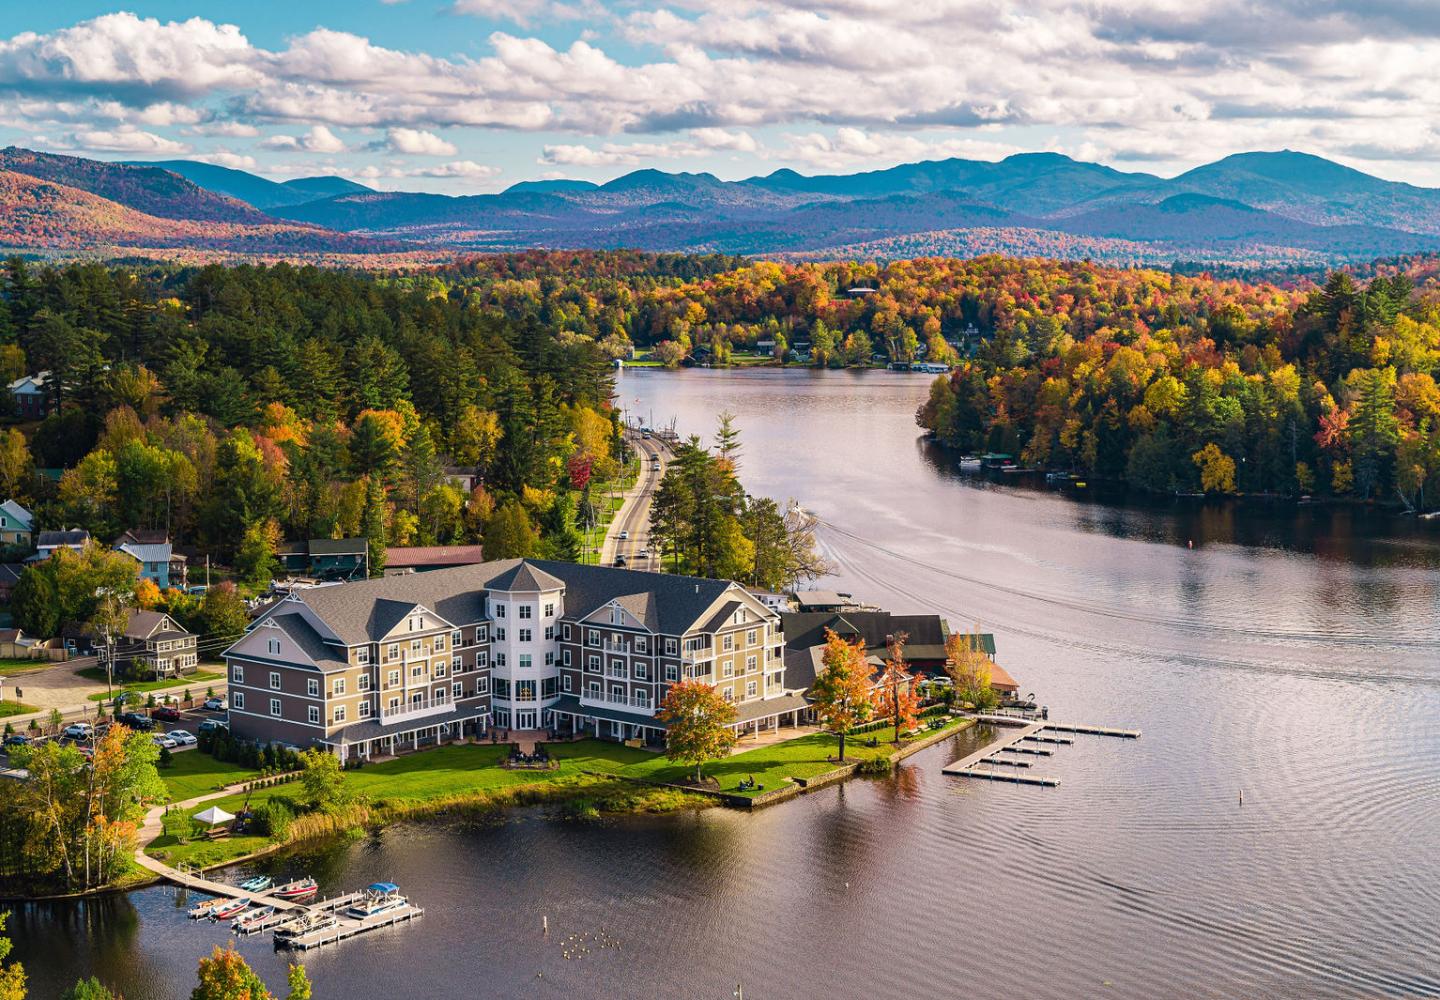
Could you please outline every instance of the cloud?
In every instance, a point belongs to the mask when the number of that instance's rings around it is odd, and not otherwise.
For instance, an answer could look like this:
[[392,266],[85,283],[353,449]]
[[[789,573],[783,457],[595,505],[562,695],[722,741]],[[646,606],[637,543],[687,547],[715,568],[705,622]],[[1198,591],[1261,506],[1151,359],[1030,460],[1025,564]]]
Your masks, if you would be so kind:
[[260,145],[264,148],[275,150],[333,154],[347,151],[347,145],[328,128],[322,125],[315,125],[303,136],[276,135],[263,140]]
[[129,127],[121,127],[117,129],[81,129],[72,133],[70,138],[72,146],[85,150],[111,152],[173,154],[183,154],[189,152],[191,147],[186,144],[168,139],[153,133]]
[[388,147],[396,152],[411,155],[442,156],[455,156],[459,150],[451,143],[432,132],[400,127],[388,129],[387,139]]
[[698,157],[717,152],[729,151],[752,153],[760,151],[760,144],[747,132],[726,130],[718,128],[701,128],[689,130],[688,140],[660,143],[606,143],[597,147],[578,144],[553,144],[544,146],[539,162],[543,164],[591,167],[600,166],[635,165],[648,160],[666,160]]
[[236,153],[222,148],[201,153],[193,154],[190,158],[196,160],[234,169],[249,171],[255,171],[258,166],[256,159],[251,155]]
[[567,3],[560,0],[455,0],[447,10],[453,14],[493,20],[505,20],[521,26],[528,26],[538,21],[569,20],[604,17],[606,13],[602,5],[594,0],[580,0],[574,3]]

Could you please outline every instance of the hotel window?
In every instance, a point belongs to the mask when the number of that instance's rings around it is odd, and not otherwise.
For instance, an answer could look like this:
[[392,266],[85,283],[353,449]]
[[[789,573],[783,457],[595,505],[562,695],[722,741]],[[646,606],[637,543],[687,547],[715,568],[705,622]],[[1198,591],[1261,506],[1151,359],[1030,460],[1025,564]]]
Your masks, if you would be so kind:
[[346,705],[335,705],[333,712],[333,723],[340,723],[346,721]]
[[411,641],[410,650],[412,654],[420,654],[423,649],[423,641],[417,638]]
[[397,670],[390,670],[387,675],[386,687],[391,688],[396,687],[400,685],[400,672]]
[[423,664],[417,664],[412,667],[412,679],[422,676],[423,672]]
[[511,688],[509,681],[503,678],[495,678],[494,690],[495,696],[500,699],[509,700]]
[[640,680],[644,680],[648,679],[646,663],[641,662],[636,662],[634,665],[634,669],[635,677]]
[[273,655],[280,655],[280,641],[276,638],[267,639],[267,651]]
[[270,672],[269,677],[269,687],[273,690],[281,690],[281,676],[279,672]]
[[588,697],[595,699],[599,699],[601,696],[601,686],[599,682],[592,682],[588,686]]
[[733,634],[727,634],[723,636],[722,643],[722,651],[731,651],[734,647]]
[[487,677],[479,677],[476,683],[476,695],[483,695],[488,694],[490,689],[490,679]]
[[484,626],[480,626],[475,629],[475,639],[476,643],[482,643],[487,641],[488,627]]
[[518,629],[518,642],[528,642],[532,641],[533,634],[531,629],[527,628]]
[[738,613],[737,617],[737,621],[742,624],[749,621],[749,609],[741,608]]
[[462,658],[457,655],[452,658],[451,665],[452,673],[458,673],[463,672],[463,667]]
[[564,666],[571,666],[571,651],[568,647],[562,650],[562,662]]
[[623,611],[618,607],[614,607],[612,606],[610,614],[610,623],[613,625],[619,625],[623,624]]
[[444,661],[442,660],[435,663],[433,669],[434,676],[438,678],[446,676],[446,669]]
[[495,637],[496,641],[503,642],[506,638],[506,630],[498,626],[495,631]]
[[332,694],[335,696],[343,696],[346,692],[346,680],[342,677],[333,678],[332,687]]
[[555,661],[553,651],[547,651],[545,654],[545,666],[553,666]]
[[553,625],[546,625],[544,631],[544,637],[546,641],[554,640],[555,636],[555,629]]
[[673,655],[677,652],[677,640],[673,638],[667,638],[666,643],[666,653]]
[[231,702],[234,708],[239,709],[244,709],[245,703],[244,692],[233,692],[231,696]]
[[446,647],[446,636],[443,634],[438,634],[433,637],[433,648],[435,652],[443,652]]
[[461,630],[454,630],[451,634],[451,643],[453,648],[460,648],[463,644],[463,636]]
[[532,618],[533,607],[527,604],[518,605],[518,617],[521,619],[528,619]]
[[768,686],[772,689],[776,689],[782,687],[782,672],[777,671],[769,675],[769,682]]
[[648,641],[646,637],[641,636],[635,638],[635,648],[637,652],[644,653],[648,652]]
[[755,697],[757,694],[757,681],[752,680],[747,683],[746,693],[748,697]]
[[757,658],[753,655],[746,658],[746,672],[749,673],[756,671],[757,667]]
[[243,666],[234,663],[231,668],[231,682],[238,684],[242,684],[244,680]]
[[497,653],[495,657],[495,666],[502,668],[506,666],[506,654],[502,652],[503,653]]
[[599,646],[600,642],[599,631],[590,628],[587,632],[586,644],[589,646]]
[[319,697],[320,693],[320,683],[318,679],[314,678],[309,678],[306,683],[307,691],[307,695],[311,697]]
[[515,700],[522,701],[531,701],[536,700],[536,686],[534,680],[522,680],[516,682],[515,689]]
[[494,617],[499,618],[506,618],[506,605],[502,603],[496,603],[494,607],[495,611]]
[[572,692],[572,674],[566,673],[561,677],[562,686],[562,690],[567,693]]
[[357,690],[363,692],[369,691],[371,687],[371,679],[369,673],[362,673],[357,678]]
[[312,705],[308,706],[307,715],[309,723],[318,725],[320,722],[320,706]]
[[591,671],[600,671],[600,657],[597,655],[592,655],[588,657],[587,664],[587,669]]
[[476,654],[476,669],[488,666],[489,659],[488,652],[482,651]]
[[649,707],[649,691],[640,690],[635,693],[634,700],[638,707]]
[[357,713],[359,718],[364,719],[370,717],[372,713],[372,706],[368,700],[363,700],[358,703],[358,708]]
[[434,689],[432,696],[432,704],[443,704],[447,702],[447,693],[444,687]]
[[665,667],[665,679],[669,682],[678,682],[679,679],[677,666],[674,664],[667,664]]
[[571,638],[571,627],[569,623],[562,623],[562,638],[568,642]]
[[518,667],[522,669],[529,669],[532,665],[532,656],[529,654],[518,654]]
[[541,698],[547,700],[556,697],[558,693],[557,688],[557,679],[553,677],[541,679]]
[[277,698],[271,698],[269,704],[270,714],[277,717],[282,714],[281,707],[281,700]]
[[544,606],[544,617],[549,618],[553,617],[555,613],[555,607],[554,603],[546,603]]
[[723,663],[722,674],[723,677],[732,677],[734,673],[733,661],[728,660]]
[[612,701],[624,703],[625,699],[625,690],[623,686],[616,685],[612,685],[610,692]]
[[388,661],[393,661],[399,658],[399,644],[391,644],[388,646],[386,656]]
[[398,697],[392,697],[388,699],[387,710],[392,713],[397,711],[399,709],[400,701]]
[[734,692],[732,688],[727,685],[723,690],[723,695],[726,701],[734,701]]
[[452,698],[457,700],[463,697],[463,684],[460,682],[456,682],[452,684]]
[[757,645],[758,639],[758,631],[752,629],[747,632],[747,644],[751,646]]
[[356,662],[359,664],[367,664],[370,662],[369,657],[369,650],[368,646],[362,646],[357,649],[356,654]]

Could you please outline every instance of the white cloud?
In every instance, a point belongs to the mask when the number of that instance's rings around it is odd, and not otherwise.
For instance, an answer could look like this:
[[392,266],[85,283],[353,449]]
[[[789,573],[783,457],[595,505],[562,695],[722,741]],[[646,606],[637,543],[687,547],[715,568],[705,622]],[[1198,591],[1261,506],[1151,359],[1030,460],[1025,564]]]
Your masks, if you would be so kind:
[[455,156],[458,152],[456,146],[432,132],[400,127],[388,129],[387,140],[389,147],[396,152],[409,155],[444,156]]
[[751,134],[743,131],[733,131],[717,128],[689,129],[688,139],[662,143],[606,143],[597,147],[578,144],[553,144],[544,146],[539,162],[543,164],[592,167],[597,166],[636,165],[648,160],[669,160],[698,157],[726,151],[760,153],[760,145]]
[[219,149],[191,155],[191,159],[239,170],[252,171],[256,170],[258,166],[256,159],[248,154],[242,154],[223,149]]
[[171,154],[183,154],[189,152],[191,147],[186,144],[165,138],[153,133],[130,127],[122,127],[115,129],[78,129],[70,135],[71,143],[74,147],[85,150],[112,152]]
[[263,140],[260,145],[268,149],[287,151],[297,151],[327,154],[334,154],[346,151],[347,145],[325,125],[315,125],[303,136],[283,135],[276,135]]

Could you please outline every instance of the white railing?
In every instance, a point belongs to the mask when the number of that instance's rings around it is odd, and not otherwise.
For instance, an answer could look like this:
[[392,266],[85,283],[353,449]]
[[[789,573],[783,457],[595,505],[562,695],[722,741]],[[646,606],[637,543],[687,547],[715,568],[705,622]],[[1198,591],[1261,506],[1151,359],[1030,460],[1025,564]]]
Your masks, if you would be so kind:
[[422,699],[418,701],[404,702],[394,707],[381,706],[381,722],[398,722],[448,712],[454,705],[448,700]]
[[628,677],[628,672],[627,668],[623,666],[619,667],[615,667],[612,665],[607,665],[605,672],[606,676],[623,679]]
[[644,698],[637,696],[628,696],[615,697],[608,695],[597,696],[591,693],[581,695],[581,705],[600,706],[612,706],[633,709],[638,709],[646,714],[653,715],[654,705],[649,698]]
[[615,652],[629,652],[631,645],[627,642],[616,640],[605,640],[602,644],[602,649],[606,651]]

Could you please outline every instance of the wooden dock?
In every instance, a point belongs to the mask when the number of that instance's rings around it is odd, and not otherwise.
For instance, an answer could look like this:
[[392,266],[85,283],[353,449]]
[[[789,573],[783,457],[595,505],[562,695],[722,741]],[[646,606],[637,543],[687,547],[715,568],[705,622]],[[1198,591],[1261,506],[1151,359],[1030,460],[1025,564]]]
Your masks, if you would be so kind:
[[987,780],[1048,787],[1059,787],[1059,779],[1000,771],[990,771],[977,768],[967,768],[954,771],[947,770],[946,773]]
[[366,918],[341,917],[338,926],[313,931],[288,940],[284,944],[292,949],[306,950],[340,942],[360,934],[412,920],[423,915],[424,911],[421,907],[407,905],[402,909]]
[[1058,732],[1065,732],[1090,735],[1097,735],[1131,739],[1138,739],[1141,735],[1141,730],[1127,730],[1115,728],[1048,722],[1042,728]]
[[993,757],[983,758],[976,764],[987,764],[1020,768],[1029,768],[1033,766],[1031,761],[1023,759],[1015,759],[997,756],[991,756]]
[[[1045,787],[1059,787],[1060,779],[1014,771],[1009,768],[1030,769],[1032,761],[1018,758],[1054,756],[1053,747],[1074,745],[1075,740],[1069,737],[1045,735],[1049,732],[1110,736],[1133,739],[1139,738],[1141,731],[1023,719],[1011,716],[982,714],[977,716],[979,721],[1013,729],[995,742],[943,768],[944,774],[987,780]],[[981,766],[992,765],[994,769]]]
[[1067,737],[1054,737],[1037,734],[1022,737],[1024,741],[1056,745],[1073,745],[1074,739]]
[[999,752],[1004,752],[1037,756],[1052,756],[1054,751],[1049,749],[1025,746],[1010,745],[1000,748]]

